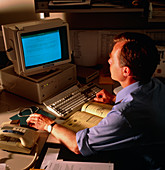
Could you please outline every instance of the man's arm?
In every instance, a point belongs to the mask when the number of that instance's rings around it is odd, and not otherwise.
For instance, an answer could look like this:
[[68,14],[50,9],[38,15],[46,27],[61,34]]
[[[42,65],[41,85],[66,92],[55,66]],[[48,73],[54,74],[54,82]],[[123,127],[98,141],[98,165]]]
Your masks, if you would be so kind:
[[51,130],[51,134],[57,138],[57,140],[61,141],[59,142],[63,144],[69,149],[76,154],[80,154],[80,151],[79,151],[76,139],[76,133],[66,128],[59,124],[55,124],[53,127],[52,132]]
[[[76,139],[76,133],[58,124],[55,124],[52,129],[51,134],[56,137],[56,138],[59,142],[63,144],[69,149],[76,154],[80,154],[80,151],[79,151]],[[35,113],[36,114],[31,114],[27,120],[27,122],[29,126],[37,129],[42,130],[48,131],[48,126],[54,122],[54,121],[43,115]]]

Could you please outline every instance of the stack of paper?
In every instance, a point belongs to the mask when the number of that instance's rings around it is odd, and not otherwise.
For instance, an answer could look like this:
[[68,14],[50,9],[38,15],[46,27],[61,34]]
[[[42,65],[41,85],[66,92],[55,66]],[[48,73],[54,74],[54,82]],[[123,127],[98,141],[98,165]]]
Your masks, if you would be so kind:
[[81,170],[102,170],[100,169],[107,170],[114,170],[114,164],[112,163],[105,163],[89,162],[85,162],[69,161],[57,160],[58,155],[59,151],[59,149],[52,148],[48,148],[48,150],[45,156],[41,166],[40,169],[49,170]]

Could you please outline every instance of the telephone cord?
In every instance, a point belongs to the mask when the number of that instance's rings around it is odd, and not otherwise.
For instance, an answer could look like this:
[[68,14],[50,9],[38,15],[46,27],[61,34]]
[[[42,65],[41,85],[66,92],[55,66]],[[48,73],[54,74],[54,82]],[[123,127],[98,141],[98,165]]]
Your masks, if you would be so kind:
[[39,144],[35,143],[35,150],[36,148],[35,153],[33,159],[29,164],[28,166],[23,169],[24,170],[29,170],[29,167],[30,169],[36,160],[37,160],[38,156],[38,145]]

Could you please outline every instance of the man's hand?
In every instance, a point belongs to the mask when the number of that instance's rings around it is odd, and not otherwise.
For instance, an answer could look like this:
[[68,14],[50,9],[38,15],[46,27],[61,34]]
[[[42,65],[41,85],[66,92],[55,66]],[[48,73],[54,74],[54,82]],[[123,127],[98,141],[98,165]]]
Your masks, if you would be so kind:
[[28,125],[31,127],[41,130],[46,130],[47,126],[54,122],[54,121],[49,118],[45,116],[40,114],[34,113],[35,114],[31,114],[27,120],[26,120]]
[[95,96],[94,101],[100,102],[104,103],[111,104],[115,102],[116,96],[111,94],[107,91],[104,89],[102,90],[96,94],[96,98]]
[[[75,132],[68,129],[59,124],[55,124],[52,129],[51,133],[56,139],[57,140],[62,144],[63,144],[70,149],[70,150],[76,154],[80,154],[80,152],[77,143],[76,138],[76,134]],[[49,118],[45,116],[40,114],[34,113],[35,114],[31,114],[27,120],[28,125],[31,127],[41,130],[47,130],[48,125],[52,124],[54,121]]]

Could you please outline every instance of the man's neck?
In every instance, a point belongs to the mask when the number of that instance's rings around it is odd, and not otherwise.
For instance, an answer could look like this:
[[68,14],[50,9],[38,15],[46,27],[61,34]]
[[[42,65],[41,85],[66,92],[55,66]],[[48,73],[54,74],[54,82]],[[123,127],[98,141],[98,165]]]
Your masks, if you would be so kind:
[[121,86],[124,88],[138,81],[134,80],[132,77],[127,77],[127,79],[123,80],[125,81],[120,82]]

